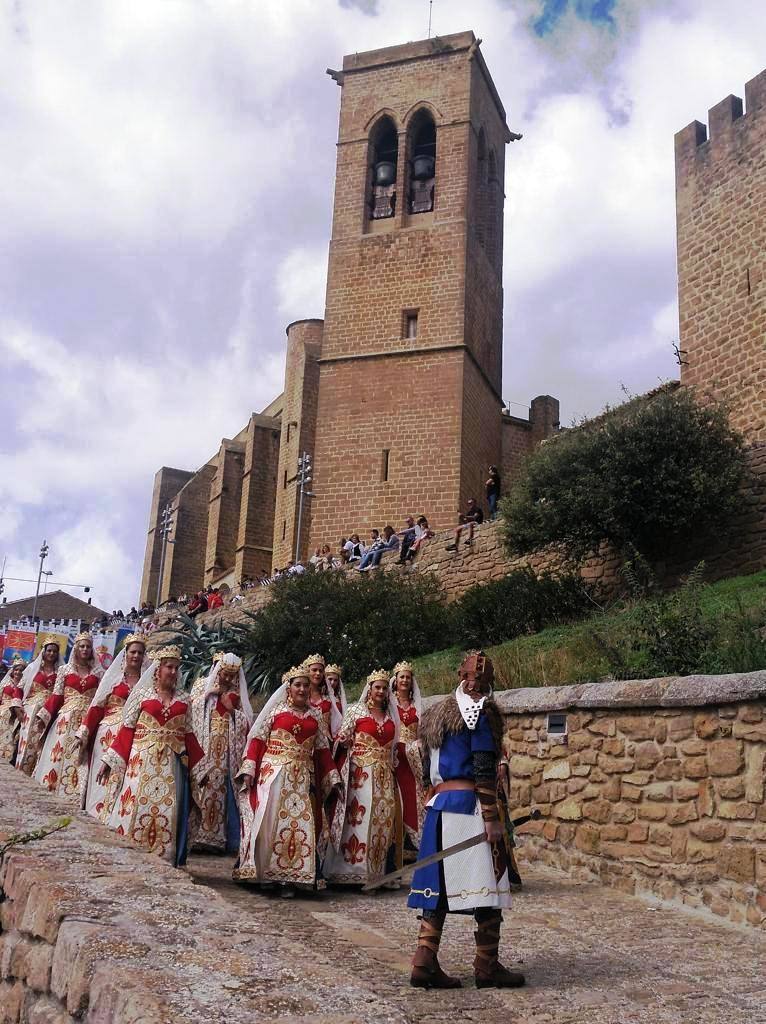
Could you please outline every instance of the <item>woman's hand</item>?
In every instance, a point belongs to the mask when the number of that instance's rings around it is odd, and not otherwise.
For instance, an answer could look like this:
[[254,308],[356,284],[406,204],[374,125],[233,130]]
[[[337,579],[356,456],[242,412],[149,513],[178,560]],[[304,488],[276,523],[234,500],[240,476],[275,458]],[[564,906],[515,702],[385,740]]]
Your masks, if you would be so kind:
[[97,775],[97,782],[101,785],[105,785],[108,781],[110,774],[111,770],[110,766],[103,763]]

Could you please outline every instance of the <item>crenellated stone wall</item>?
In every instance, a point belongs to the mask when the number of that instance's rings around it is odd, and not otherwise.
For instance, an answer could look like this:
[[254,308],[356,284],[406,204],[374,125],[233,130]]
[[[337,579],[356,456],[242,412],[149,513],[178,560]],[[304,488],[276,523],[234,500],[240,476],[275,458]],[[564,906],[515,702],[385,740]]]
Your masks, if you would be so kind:
[[[685,677],[507,691],[496,696],[506,718],[505,751],[510,763],[512,808],[538,807],[543,817],[522,827],[521,857],[560,868],[577,876],[598,879],[627,893],[647,893],[694,908],[705,908],[731,921],[766,928],[766,675],[765,671],[741,675]],[[549,716],[565,716],[565,734],[554,732],[563,725]]]

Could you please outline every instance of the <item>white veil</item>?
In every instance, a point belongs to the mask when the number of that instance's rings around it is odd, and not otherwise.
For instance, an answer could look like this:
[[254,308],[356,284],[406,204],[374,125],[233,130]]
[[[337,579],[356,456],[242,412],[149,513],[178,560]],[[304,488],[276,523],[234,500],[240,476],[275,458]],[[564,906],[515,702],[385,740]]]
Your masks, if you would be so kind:
[[287,699],[289,680],[285,678],[287,673],[282,677],[285,681],[277,688],[256,717],[249,730],[246,743],[248,745],[253,738],[257,736],[259,732],[274,710],[280,703],[284,703]]
[[241,659],[234,655],[226,653],[215,662],[204,684],[204,693],[205,701],[213,692],[221,667],[228,668],[238,667],[240,706],[250,728],[253,723],[253,712]]
[[92,702],[98,706],[104,703],[116,685],[122,680],[125,669],[125,659],[128,647],[133,643],[138,642],[144,646],[144,652],[139,679],[136,685],[140,684],[143,675],[151,660],[146,651],[146,644],[144,640],[134,641],[128,636],[121,651],[113,660],[102,677]]
[[[414,673],[413,671],[412,676],[412,704],[415,706],[419,723],[422,719],[422,695]],[[393,674],[390,678],[389,684],[391,701],[396,705],[396,674]]]
[[[21,684],[23,691],[23,699],[26,700],[33,684],[35,676],[41,670],[44,649],[47,644],[43,644],[38,655],[26,668],[22,677]],[[58,671],[62,664],[60,644],[56,644],[59,646],[59,654],[56,663],[55,670]]]

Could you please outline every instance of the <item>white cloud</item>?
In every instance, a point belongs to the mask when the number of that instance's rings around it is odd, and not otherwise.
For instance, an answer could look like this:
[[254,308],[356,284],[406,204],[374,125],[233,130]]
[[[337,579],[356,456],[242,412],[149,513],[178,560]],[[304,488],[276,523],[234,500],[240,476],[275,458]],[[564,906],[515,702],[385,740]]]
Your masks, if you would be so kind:
[[277,269],[276,278],[278,308],[283,320],[287,323],[293,320],[312,317],[324,318],[325,294],[327,271],[327,245],[313,247],[307,246],[298,246],[288,253]]

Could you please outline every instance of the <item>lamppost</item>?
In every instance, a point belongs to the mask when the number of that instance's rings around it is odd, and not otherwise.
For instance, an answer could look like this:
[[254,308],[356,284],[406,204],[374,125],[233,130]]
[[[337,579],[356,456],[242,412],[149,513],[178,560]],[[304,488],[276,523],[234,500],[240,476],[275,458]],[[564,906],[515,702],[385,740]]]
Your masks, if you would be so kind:
[[159,522],[159,528],[161,539],[161,553],[155,608],[159,608],[160,604],[162,583],[163,579],[167,544],[176,542],[169,539],[169,535],[173,527],[173,516],[174,512],[170,503],[167,503],[162,511]]
[[44,540],[41,547],[40,554],[40,565],[37,582],[35,597],[33,605],[32,616],[33,621],[36,621],[36,615],[39,593],[44,561],[48,554],[49,548],[46,541]]
[[299,486],[299,498],[297,526],[295,548],[295,564],[300,561],[300,551],[304,498],[314,497],[314,493],[307,488],[311,480],[312,464],[311,455],[304,451],[299,458],[297,472],[295,479]]

